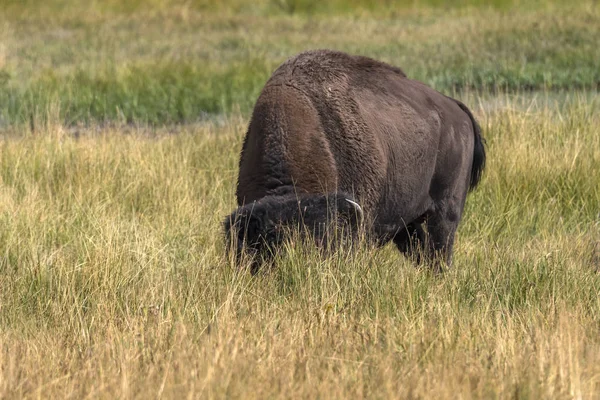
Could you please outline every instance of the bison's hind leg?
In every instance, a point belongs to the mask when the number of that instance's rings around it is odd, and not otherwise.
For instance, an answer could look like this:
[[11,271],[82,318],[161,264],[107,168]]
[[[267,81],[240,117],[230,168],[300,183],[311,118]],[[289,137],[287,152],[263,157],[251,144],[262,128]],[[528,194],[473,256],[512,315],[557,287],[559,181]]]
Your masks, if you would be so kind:
[[418,266],[424,263],[435,272],[442,272],[445,267],[450,267],[452,262],[453,245],[456,231],[459,223],[462,207],[440,207],[426,216],[425,220],[426,230],[421,222],[413,222],[408,224],[393,237],[393,241],[400,252],[415,261]]
[[456,233],[461,217],[463,204],[453,206],[448,204],[444,207],[440,207],[427,218],[427,229],[428,255],[433,271],[440,272],[445,268],[451,267],[452,261],[453,247]]

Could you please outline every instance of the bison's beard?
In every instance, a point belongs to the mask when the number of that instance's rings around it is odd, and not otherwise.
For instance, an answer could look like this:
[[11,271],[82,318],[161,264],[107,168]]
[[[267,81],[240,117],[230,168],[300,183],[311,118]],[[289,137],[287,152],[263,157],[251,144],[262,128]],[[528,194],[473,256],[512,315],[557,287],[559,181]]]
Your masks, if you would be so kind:
[[271,264],[274,256],[286,241],[294,237],[304,240],[308,239],[326,253],[332,251],[343,241],[353,240],[357,237],[363,218],[363,211],[351,196],[343,193],[328,194],[268,196],[252,203],[240,207],[227,217],[224,223],[226,246],[229,255],[233,257],[238,266],[245,264],[243,260],[249,261],[253,273],[257,272],[262,264]]

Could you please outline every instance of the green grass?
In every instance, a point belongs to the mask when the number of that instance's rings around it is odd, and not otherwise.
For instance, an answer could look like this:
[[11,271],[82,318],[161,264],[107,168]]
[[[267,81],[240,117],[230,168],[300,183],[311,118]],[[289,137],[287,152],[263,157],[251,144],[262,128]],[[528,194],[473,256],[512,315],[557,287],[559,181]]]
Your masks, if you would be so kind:
[[[0,0],[0,399],[8,398],[441,398],[598,399],[600,391],[600,185],[600,103],[598,99],[600,11],[596,3],[497,0],[488,7],[478,0],[442,4],[438,0],[325,2],[227,0],[212,8],[209,1],[14,1]],[[408,74],[464,101],[479,119],[488,145],[488,164],[481,186],[469,196],[455,247],[454,268],[440,277],[414,267],[391,246],[378,250],[362,246],[355,252],[344,249],[324,260],[311,248],[290,242],[274,270],[253,277],[235,268],[225,256],[221,221],[233,210],[239,152],[252,105],[269,74],[284,59],[306,48],[328,47],[376,57],[402,67]]]
[[326,2],[317,2],[309,0],[259,0],[251,2],[247,0],[227,0],[216,2],[209,0],[132,0],[125,2],[113,0],[92,1],[84,4],[76,0],[52,0],[41,2],[34,0],[2,0],[6,14],[16,18],[31,15],[41,16],[50,13],[56,15],[67,13],[97,13],[107,15],[130,15],[150,10],[162,12],[174,9],[233,14],[273,16],[282,15],[356,15],[365,14],[386,15],[392,13],[437,8],[445,9],[488,8],[499,10],[505,10],[513,8],[530,9],[568,5],[570,2],[563,0],[548,1],[544,0],[460,0],[456,1],[440,0],[333,0]]
[[[0,127],[41,123],[51,117],[66,125],[113,122],[160,125],[205,120],[207,116],[239,110],[247,116],[258,93],[273,70],[288,57],[306,49],[327,47],[375,57],[399,66],[410,76],[446,92],[468,88],[486,91],[597,89],[600,82],[600,52],[595,39],[600,36],[600,8],[593,3],[493,8],[477,7],[441,9],[415,6],[364,10],[360,14],[340,15],[323,11],[311,16],[302,13],[290,15],[271,12],[242,14],[206,10],[194,3],[186,7],[157,2],[154,7],[132,2],[133,11],[127,12],[103,2],[96,3],[97,12],[86,11],[67,1],[62,8],[51,8],[41,17],[34,8],[14,3],[4,16],[0,14],[2,44],[0,48]],[[45,7],[57,6],[61,2],[51,2]]]

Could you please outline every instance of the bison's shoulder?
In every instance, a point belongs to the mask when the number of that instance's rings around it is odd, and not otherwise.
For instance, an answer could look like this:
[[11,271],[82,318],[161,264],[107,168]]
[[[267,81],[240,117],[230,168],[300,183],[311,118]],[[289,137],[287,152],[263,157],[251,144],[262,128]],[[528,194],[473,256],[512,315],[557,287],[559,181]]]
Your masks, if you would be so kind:
[[302,87],[308,85],[328,82],[374,80],[387,79],[391,76],[405,78],[406,74],[399,68],[386,63],[363,56],[352,55],[339,51],[319,49],[321,50],[311,50],[300,53],[281,64],[272,75],[266,86],[285,84]]
[[352,56],[355,60],[355,65],[357,70],[366,72],[367,73],[371,73],[379,71],[384,71],[393,73],[401,76],[406,78],[406,74],[399,68],[389,64],[366,57],[362,56]]
[[312,50],[301,53],[291,59],[294,65],[310,65],[314,68],[319,68],[330,70],[345,70],[345,72],[354,74],[367,73],[371,74],[378,73],[391,72],[406,77],[405,73],[399,68],[391,65],[365,56],[357,55],[353,55],[338,51],[325,49],[319,50]]

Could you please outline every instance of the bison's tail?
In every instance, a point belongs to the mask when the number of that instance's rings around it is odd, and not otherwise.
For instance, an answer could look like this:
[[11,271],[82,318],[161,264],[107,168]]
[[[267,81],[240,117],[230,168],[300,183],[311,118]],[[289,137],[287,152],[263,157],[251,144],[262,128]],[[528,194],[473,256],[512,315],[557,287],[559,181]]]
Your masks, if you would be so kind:
[[474,134],[474,150],[469,189],[472,190],[476,188],[481,179],[486,162],[485,141],[481,134],[481,129],[471,112],[462,102],[454,99],[458,105],[470,118],[473,126]]

